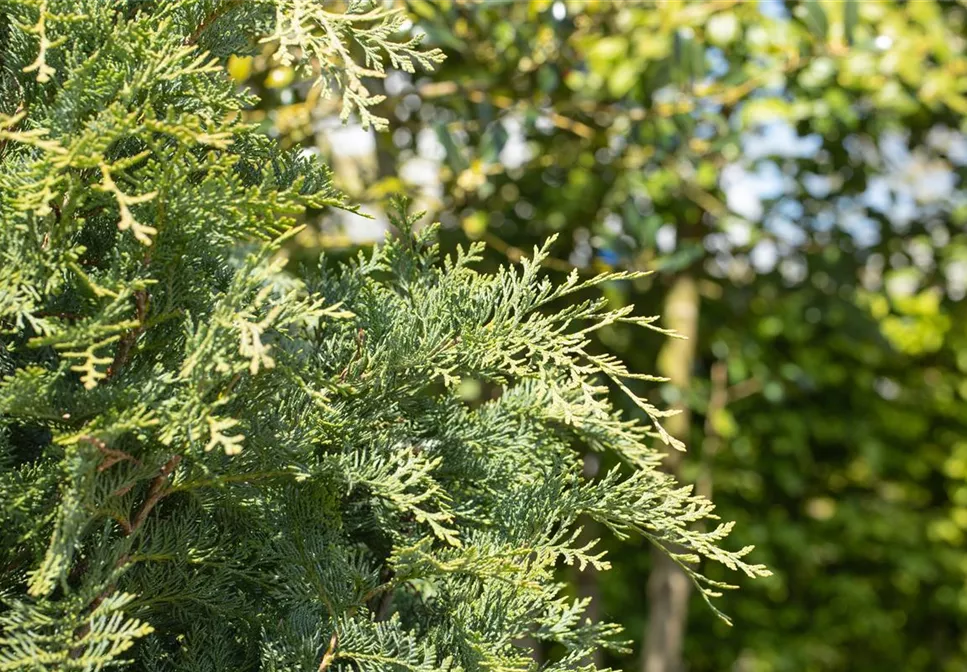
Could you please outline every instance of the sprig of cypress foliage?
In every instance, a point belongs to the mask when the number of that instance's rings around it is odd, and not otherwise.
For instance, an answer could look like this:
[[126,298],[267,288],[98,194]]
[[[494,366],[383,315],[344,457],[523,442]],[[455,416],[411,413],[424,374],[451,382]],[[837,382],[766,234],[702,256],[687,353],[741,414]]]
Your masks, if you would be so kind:
[[[618,535],[638,533],[674,553],[708,598],[721,586],[698,575],[695,560],[705,557],[757,577],[768,571],[719,546],[730,526],[701,531],[692,524],[713,517],[712,506],[660,471],[654,441],[675,442],[660,426],[664,413],[632,393],[626,381],[645,377],[588,350],[588,332],[622,320],[655,329],[654,321],[596,300],[568,304],[566,298],[601,283],[634,278],[625,272],[554,285],[539,273],[548,245],[520,264],[489,275],[475,271],[480,245],[442,257],[432,227],[418,228],[404,201],[395,205],[398,236],[349,263],[286,268],[283,246],[305,208],[353,208],[333,187],[327,167],[281,150],[236,115],[253,101],[224,75],[221,60],[269,39],[287,63],[299,59],[343,90],[345,110],[378,127],[363,79],[393,68],[431,67],[440,57],[412,40],[394,41],[401,15],[355,2],[336,15],[324,3],[295,0],[191,0],[128,2],[109,0],[0,0],[0,494],[0,670],[95,670],[123,666],[146,670],[527,670],[534,665],[517,643],[526,635],[562,645],[566,656],[546,669],[581,669],[590,650],[619,645],[617,627],[587,621],[584,601],[567,600],[554,575],[560,563],[609,567],[601,552],[578,540],[578,517],[596,519]],[[624,465],[596,482],[581,479],[573,442],[620,455]],[[622,419],[608,399],[608,383],[630,394],[650,423]],[[501,393],[480,406],[467,405],[459,391],[464,380],[480,381]]]

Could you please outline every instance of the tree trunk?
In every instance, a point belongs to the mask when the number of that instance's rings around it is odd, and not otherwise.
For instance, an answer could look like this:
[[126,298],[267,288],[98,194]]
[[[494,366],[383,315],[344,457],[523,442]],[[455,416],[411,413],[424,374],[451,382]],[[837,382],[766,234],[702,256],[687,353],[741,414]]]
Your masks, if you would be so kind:
[[[682,656],[691,586],[690,580],[675,562],[664,553],[653,547],[652,552],[652,569],[647,586],[648,612],[641,672],[684,672]],[[685,396],[689,387],[695,359],[700,300],[696,281],[691,274],[684,272],[676,278],[666,299],[662,314],[665,326],[674,329],[689,340],[668,339],[659,356],[658,369],[682,393],[676,407],[682,410],[680,414],[669,419],[664,425],[672,435],[685,442],[689,440],[690,415]],[[682,454],[674,449],[668,449],[664,467],[670,473],[677,474],[680,470]]]

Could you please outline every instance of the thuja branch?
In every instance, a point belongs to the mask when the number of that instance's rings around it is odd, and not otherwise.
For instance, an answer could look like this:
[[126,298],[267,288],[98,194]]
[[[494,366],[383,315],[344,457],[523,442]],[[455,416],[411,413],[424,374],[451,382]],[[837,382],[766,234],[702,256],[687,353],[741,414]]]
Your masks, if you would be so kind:
[[125,533],[132,534],[138,530],[145,521],[148,515],[158,502],[171,493],[166,487],[169,475],[173,473],[183,458],[179,453],[171,457],[163,466],[160,472],[151,483],[147,497],[133,518],[129,529]]
[[[729,528],[697,529],[712,507],[656,470],[663,412],[633,392],[630,381],[651,378],[589,351],[588,333],[620,322],[654,329],[653,320],[593,298],[600,284],[629,282],[642,275],[621,272],[589,279],[550,253],[551,241],[530,253],[493,239],[512,264],[483,273],[483,243],[441,255],[434,226],[421,227],[402,201],[395,204],[394,237],[349,261],[327,259],[286,269],[279,262],[291,219],[324,206],[354,208],[338,194],[327,167],[282,150],[256,130],[229,121],[253,101],[193,44],[225,54],[263,26],[287,63],[311,66],[345,92],[344,112],[376,124],[364,79],[395,69],[431,69],[441,54],[423,49],[398,10],[353,1],[348,18],[306,0],[218,1],[138,4],[137,11],[77,11],[69,1],[0,2],[18,14],[0,51],[18,85],[58,104],[32,106],[28,128],[22,112],[0,126],[0,251],[0,325],[0,517],[15,551],[0,554],[17,575],[1,584],[0,668],[97,670],[126,665],[172,669],[315,669],[328,672],[339,662],[423,672],[478,671],[483,650],[492,669],[518,669],[521,657],[512,640],[522,632],[569,644],[577,661],[610,644],[617,629],[604,623],[585,629],[583,604],[571,604],[558,586],[558,561],[600,564],[582,540],[546,535],[590,515],[621,537],[637,532],[754,577],[768,572],[721,544]],[[591,482],[581,476],[578,444],[610,452],[623,467]],[[44,82],[8,65],[36,62],[39,26],[44,29],[45,58],[58,70]],[[623,418],[602,379],[626,393],[645,421]],[[499,386],[499,394],[485,403],[469,403],[464,382]],[[705,598],[723,586],[699,575],[686,567]],[[569,273],[558,286],[542,274],[547,267]],[[117,231],[97,206],[121,213]],[[158,629],[149,647],[135,644]]]

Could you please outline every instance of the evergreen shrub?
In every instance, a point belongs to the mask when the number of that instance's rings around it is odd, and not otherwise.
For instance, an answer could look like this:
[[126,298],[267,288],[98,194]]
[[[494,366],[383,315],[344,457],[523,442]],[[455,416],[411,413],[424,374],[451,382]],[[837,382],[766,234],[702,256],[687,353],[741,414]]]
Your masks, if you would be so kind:
[[[760,577],[766,570],[719,546],[730,524],[697,525],[713,517],[712,506],[660,470],[657,440],[681,447],[659,425],[664,414],[631,390],[637,380],[654,380],[588,348],[589,332],[620,321],[656,330],[655,321],[598,300],[567,300],[603,282],[630,282],[634,274],[618,273],[555,285],[540,275],[547,245],[520,264],[489,275],[475,271],[480,245],[443,255],[434,241],[434,227],[417,228],[403,201],[396,204],[395,237],[348,263],[287,264],[285,244],[307,211],[353,207],[334,187],[326,166],[280,148],[239,114],[254,100],[225,75],[224,60],[274,43],[279,61],[317,72],[320,85],[341,91],[344,115],[380,128],[366,80],[390,68],[430,70],[441,55],[398,35],[405,16],[354,1],[341,13],[329,3],[295,0],[0,0],[0,670],[422,670],[526,670],[534,667],[523,638],[556,643],[560,654],[547,670],[589,669],[588,652],[621,643],[615,626],[588,621],[585,600],[569,598],[556,573],[562,564],[608,568],[594,544],[578,543],[578,517],[596,521],[618,536],[640,534],[672,553],[709,598],[719,586],[697,573],[699,557]],[[623,464],[595,481],[582,479],[576,445],[613,452]],[[647,421],[621,418],[609,400],[609,390],[630,395]],[[467,380],[497,392],[483,404],[464,400]]]

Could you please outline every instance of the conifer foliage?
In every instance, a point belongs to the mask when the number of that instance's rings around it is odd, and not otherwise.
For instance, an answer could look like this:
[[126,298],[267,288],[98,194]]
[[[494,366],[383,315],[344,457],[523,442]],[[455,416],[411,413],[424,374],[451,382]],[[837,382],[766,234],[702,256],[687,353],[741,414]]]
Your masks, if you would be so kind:
[[[396,38],[403,16],[353,1],[341,14],[328,3],[299,0],[0,0],[0,670],[96,670],[113,667],[147,670],[528,670],[535,664],[520,643],[524,637],[558,643],[561,656],[546,669],[585,669],[588,651],[620,644],[615,626],[590,622],[554,577],[561,563],[608,567],[593,544],[577,543],[579,516],[598,521],[617,535],[640,534],[673,553],[709,597],[721,586],[696,573],[701,557],[756,577],[768,572],[719,546],[730,525],[695,525],[713,517],[711,505],[658,470],[662,413],[630,390],[633,375],[620,362],[587,349],[589,332],[620,320],[655,329],[654,321],[597,301],[566,300],[599,283],[629,281],[627,272],[554,285],[539,273],[546,246],[520,265],[487,275],[474,270],[480,247],[441,254],[431,226],[417,230],[404,202],[396,203],[396,237],[349,263],[286,264],[285,242],[306,209],[350,208],[321,164],[283,152],[237,114],[253,101],[224,74],[222,60],[270,41],[282,61],[317,70],[321,85],[341,91],[345,115],[379,127],[364,80],[394,68],[432,68],[440,54]],[[573,447],[578,442],[622,457],[622,466],[595,481],[583,481]],[[647,423],[620,418],[608,400],[609,388],[632,395]],[[499,391],[485,404],[468,404],[461,393],[465,380]]]

